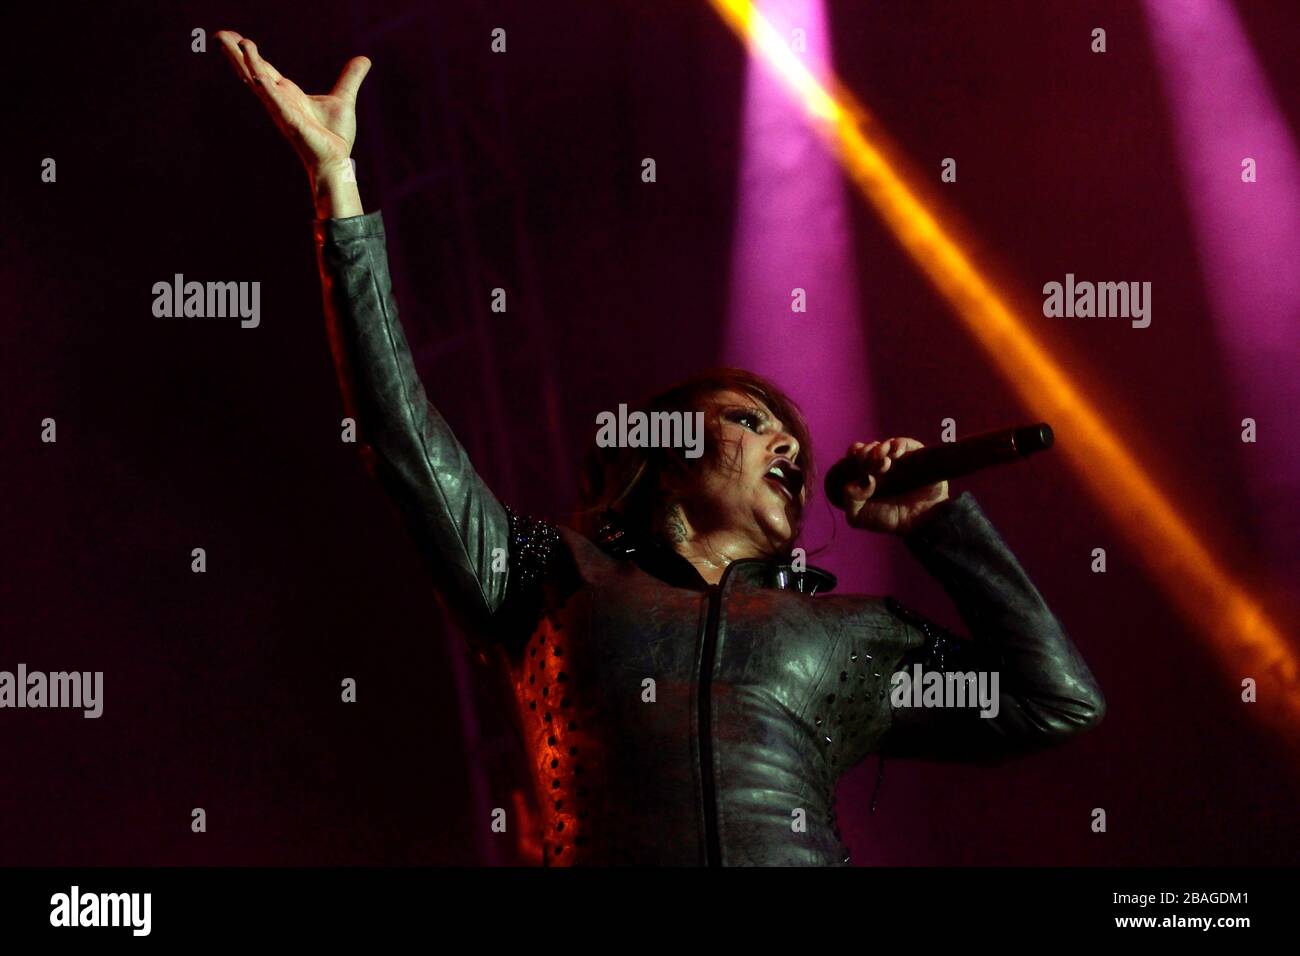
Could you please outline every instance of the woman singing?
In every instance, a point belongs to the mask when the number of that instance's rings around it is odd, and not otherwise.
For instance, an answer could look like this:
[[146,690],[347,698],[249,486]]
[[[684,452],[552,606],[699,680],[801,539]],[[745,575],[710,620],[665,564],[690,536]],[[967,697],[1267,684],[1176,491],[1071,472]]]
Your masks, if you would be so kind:
[[[1098,724],[1105,710],[1102,695],[1080,654],[969,492],[949,500],[946,481],[887,501],[872,501],[875,479],[847,488],[847,523],[856,528],[896,535],[951,597],[971,633],[959,638],[889,598],[831,594],[834,576],[794,558],[813,465],[809,435],[796,405],[771,383],[733,368],[705,373],[652,399],[643,410],[704,414],[704,455],[690,459],[678,448],[592,448],[586,468],[585,517],[576,529],[526,517],[500,503],[475,472],[461,445],[425,394],[409,353],[390,285],[382,215],[364,212],[348,161],[355,134],[355,95],[371,63],[352,58],[330,95],[308,96],[261,57],[253,43],[225,30],[217,35],[237,72],[262,101],[308,167],[316,210],[315,234],[329,336],[348,414],[355,418],[366,464],[398,504],[431,564],[440,596],[480,652],[509,673],[541,814],[545,864],[838,865],[849,862],[833,809],[836,780],[869,753],[984,762],[1057,743]],[[993,706],[921,706],[892,692],[895,673],[995,677]],[[880,475],[921,443],[897,438],[851,446]]]

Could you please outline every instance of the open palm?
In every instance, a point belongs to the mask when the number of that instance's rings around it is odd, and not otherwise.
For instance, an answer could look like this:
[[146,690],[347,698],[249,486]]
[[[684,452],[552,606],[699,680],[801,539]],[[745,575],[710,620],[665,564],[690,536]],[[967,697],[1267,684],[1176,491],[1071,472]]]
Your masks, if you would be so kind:
[[330,94],[309,95],[260,56],[254,43],[234,32],[223,30],[215,34],[237,74],[256,94],[309,170],[313,171],[347,162],[356,136],[355,100],[362,81],[370,69],[371,61],[365,56],[353,57],[344,67]]

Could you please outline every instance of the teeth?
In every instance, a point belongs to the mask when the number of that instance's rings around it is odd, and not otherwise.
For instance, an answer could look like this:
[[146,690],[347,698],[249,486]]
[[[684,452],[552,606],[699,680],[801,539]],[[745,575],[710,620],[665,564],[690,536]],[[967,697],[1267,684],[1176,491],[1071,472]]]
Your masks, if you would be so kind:
[[768,474],[777,476],[779,478],[784,479],[785,475],[780,466],[773,465],[769,470]]

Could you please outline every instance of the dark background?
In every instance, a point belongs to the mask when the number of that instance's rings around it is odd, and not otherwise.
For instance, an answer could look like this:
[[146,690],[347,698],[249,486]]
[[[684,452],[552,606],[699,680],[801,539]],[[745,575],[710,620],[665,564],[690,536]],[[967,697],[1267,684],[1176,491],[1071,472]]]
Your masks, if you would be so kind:
[[[456,676],[465,660],[442,618],[415,550],[338,429],[342,412],[322,323],[307,183],[294,155],[226,64],[212,33],[234,28],[308,92],[330,88],[346,57],[365,52],[375,63],[360,96],[359,181],[367,210],[383,208],[401,310],[428,390],[503,500],[556,518],[574,503],[573,469],[596,414],[718,360],[726,303],[745,52],[705,2],[387,3],[42,3],[7,9],[0,280],[5,308],[0,669],[104,670],[106,716],[92,721],[70,711],[0,711],[0,864],[467,863],[513,860],[513,848],[491,841],[478,799],[509,805],[510,741],[489,679],[475,674],[480,726],[468,739]],[[1121,322],[1057,324],[1041,331],[1080,357],[1112,406],[1126,410],[1145,460],[1182,479],[1170,490],[1240,578],[1263,591],[1278,587],[1253,551],[1252,506],[1240,493],[1238,421],[1216,351],[1160,88],[1136,4],[831,2],[836,69],[907,154],[925,169],[958,155],[961,180],[944,194],[980,242],[981,262],[1029,293],[1066,273],[1153,280],[1159,317],[1140,335]],[[1293,863],[1300,844],[1297,761],[1238,701],[1237,684],[1160,593],[1130,545],[1059,459],[1042,459],[1032,480],[971,479],[972,489],[1087,657],[1109,700],[1105,724],[1066,747],[997,770],[890,763],[876,814],[857,813],[852,829],[875,843],[874,859],[901,864]],[[989,427],[1019,420],[1023,411],[974,343],[862,202],[854,198],[854,239],[881,429],[931,440],[945,415]],[[175,274],[262,282],[262,324],[153,318],[151,286]],[[1294,131],[1299,84],[1292,5],[1243,3],[1241,16]],[[894,541],[879,546],[898,566],[899,596],[954,624],[949,603]],[[869,799],[873,758],[843,782],[841,818]],[[483,288],[515,289],[509,316],[482,316]],[[487,756],[488,792],[475,797],[467,749]],[[1093,25],[1107,27],[1110,53],[1092,56],[1085,40]],[[488,54],[488,30],[508,29],[509,55]],[[1088,553],[1106,546],[1110,572],[1087,573]],[[645,189],[638,163],[655,155],[660,182]],[[359,703],[340,705],[339,680],[358,679]],[[190,833],[190,808],[207,809],[209,832]],[[1107,809],[1109,832],[1089,832],[1091,808]],[[189,572],[194,546],[208,549],[207,574]],[[58,160],[58,184],[40,183],[40,161]],[[208,53],[189,52],[192,28],[208,30]],[[41,444],[39,422],[57,419],[58,444]]]

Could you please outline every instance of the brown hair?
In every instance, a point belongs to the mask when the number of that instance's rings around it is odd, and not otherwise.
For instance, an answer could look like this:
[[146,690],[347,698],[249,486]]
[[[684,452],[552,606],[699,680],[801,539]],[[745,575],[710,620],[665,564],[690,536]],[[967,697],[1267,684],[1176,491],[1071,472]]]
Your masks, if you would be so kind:
[[[581,505],[575,520],[579,530],[590,536],[611,517],[617,517],[624,529],[639,534],[650,533],[655,510],[664,494],[660,479],[683,480],[704,461],[720,456],[719,442],[705,441],[703,457],[689,460],[680,448],[628,447],[601,447],[593,440],[584,460]],[[700,372],[628,409],[647,413],[705,411],[705,402],[712,394],[732,390],[758,398],[780,421],[799,444],[798,462],[805,474],[805,485],[811,488],[813,475],[812,442],[804,416],[795,402],[771,382],[751,372],[735,368],[715,368]]]

